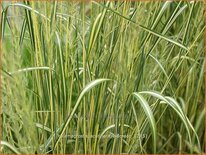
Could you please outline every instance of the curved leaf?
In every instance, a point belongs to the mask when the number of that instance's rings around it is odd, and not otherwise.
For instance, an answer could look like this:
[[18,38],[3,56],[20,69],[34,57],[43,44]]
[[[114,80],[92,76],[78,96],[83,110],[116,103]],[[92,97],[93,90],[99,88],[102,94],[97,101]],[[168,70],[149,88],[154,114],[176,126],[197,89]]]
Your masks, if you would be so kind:
[[111,80],[109,79],[97,79],[91,82],[87,85],[85,87],[82,91],[79,97],[78,98],[76,103],[71,113],[68,117],[63,125],[63,127],[60,132],[59,136],[56,141],[54,145],[54,149],[55,149],[59,141],[63,135],[65,131],[73,116],[79,105],[81,101],[81,100],[86,93],[96,86],[102,83]]
[[152,130],[153,140],[153,153],[156,153],[156,143],[157,135],[156,128],[156,124],[153,114],[149,105],[147,101],[138,93],[134,92],[133,94],[137,100],[138,100],[142,107],[148,119]]

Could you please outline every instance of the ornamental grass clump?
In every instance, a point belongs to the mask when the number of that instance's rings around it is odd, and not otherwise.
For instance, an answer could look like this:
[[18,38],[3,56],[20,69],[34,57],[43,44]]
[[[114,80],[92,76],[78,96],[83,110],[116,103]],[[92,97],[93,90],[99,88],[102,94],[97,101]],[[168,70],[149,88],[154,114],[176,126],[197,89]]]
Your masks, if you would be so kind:
[[2,114],[2,132],[1,153],[32,154],[121,154],[142,154],[153,153],[157,154],[190,153],[204,153],[205,143],[204,139],[205,135],[204,80],[204,38],[205,24],[203,12],[204,8],[204,1],[168,1],[162,2],[154,1],[150,2],[130,1],[81,2],[55,1],[24,1],[20,2],[1,2],[1,22],[2,56],[1,60]]

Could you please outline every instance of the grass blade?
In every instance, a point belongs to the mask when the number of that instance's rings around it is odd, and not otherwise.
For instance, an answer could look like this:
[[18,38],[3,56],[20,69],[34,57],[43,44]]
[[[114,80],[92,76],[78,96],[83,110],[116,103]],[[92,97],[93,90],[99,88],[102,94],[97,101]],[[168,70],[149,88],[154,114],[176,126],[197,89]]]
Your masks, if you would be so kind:
[[87,85],[85,87],[82,91],[79,97],[78,98],[74,108],[73,109],[71,113],[66,120],[60,133],[59,132],[59,136],[56,141],[54,145],[54,149],[55,149],[59,141],[62,137],[66,129],[72,118],[80,103],[84,95],[93,88],[98,85],[102,83],[111,80],[109,79],[97,79],[91,82]]
[[[190,127],[193,131],[195,135],[196,133],[190,122],[188,122],[188,119],[184,113],[179,105],[173,98],[169,97],[165,97],[159,93],[158,92],[150,91],[143,91],[139,93],[142,94],[147,94],[157,98],[163,101],[169,105],[174,111],[175,109],[175,111],[181,119],[184,124],[187,131],[190,143],[191,144],[192,144],[191,135],[189,128]],[[200,145],[199,143],[198,145]]]
[[138,100],[142,107],[149,121],[151,127],[153,138],[153,153],[156,153],[156,146],[157,140],[156,142],[157,137],[156,124],[153,114],[149,105],[147,101],[138,93],[134,92],[133,94],[136,99]]
[[39,70],[50,70],[54,71],[52,68],[44,66],[45,67],[32,67],[21,69],[18,70],[13,72],[9,72],[9,74],[13,75],[14,74],[18,74],[19,73],[32,71]]
[[16,148],[7,142],[5,141],[0,141],[0,144],[6,146],[11,149],[14,153],[19,154],[21,154]]

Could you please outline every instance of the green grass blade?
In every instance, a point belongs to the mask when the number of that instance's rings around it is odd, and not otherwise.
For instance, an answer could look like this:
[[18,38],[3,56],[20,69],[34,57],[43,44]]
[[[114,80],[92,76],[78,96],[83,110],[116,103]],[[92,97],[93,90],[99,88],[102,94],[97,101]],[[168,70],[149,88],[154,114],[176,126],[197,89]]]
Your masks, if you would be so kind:
[[156,124],[152,111],[147,101],[138,93],[134,92],[133,94],[136,99],[138,100],[142,107],[149,121],[151,127],[153,138],[153,153],[156,153],[156,148],[157,140],[156,142],[157,137]]
[[84,89],[82,91],[80,95],[77,100],[77,101],[71,113],[66,120],[60,133],[59,132],[59,137],[57,139],[55,143],[54,148],[55,149],[59,141],[62,137],[71,120],[80,103],[84,95],[93,88],[98,85],[102,83],[111,80],[109,79],[97,79],[93,81],[86,85]]
[[4,146],[6,146],[10,149],[15,153],[17,154],[21,154],[16,148],[7,142],[5,141],[0,141],[0,144]]
[[[150,91],[143,91],[139,93],[142,94],[147,94],[157,98],[163,101],[169,105],[174,111],[175,109],[175,111],[181,119],[183,123],[184,124],[187,131],[190,143],[192,144],[191,135],[189,128],[190,127],[191,127],[188,123],[187,117],[186,117],[178,103],[172,98],[170,97],[165,97],[158,92]],[[193,127],[192,128],[193,130]]]
[[18,71],[9,72],[10,75],[12,75],[20,73],[32,71],[39,70],[50,70],[55,71],[53,69],[49,67],[44,66],[42,67],[32,67],[16,70]]
[[15,6],[23,8],[29,11],[31,11],[37,14],[45,19],[50,21],[50,19],[43,14],[29,6],[24,4],[18,3],[13,3],[15,4],[10,4],[6,7],[5,7],[4,11],[8,9],[10,7]]

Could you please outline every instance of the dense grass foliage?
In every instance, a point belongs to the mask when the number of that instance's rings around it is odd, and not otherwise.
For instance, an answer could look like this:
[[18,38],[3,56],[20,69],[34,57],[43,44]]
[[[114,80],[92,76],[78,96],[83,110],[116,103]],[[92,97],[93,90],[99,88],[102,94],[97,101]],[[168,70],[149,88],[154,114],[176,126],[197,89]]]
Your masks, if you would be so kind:
[[132,2],[128,1],[114,2],[77,2],[55,1],[51,2],[33,1],[28,2],[3,2],[1,16],[2,60],[1,78],[2,82],[2,106],[3,138],[1,152],[6,153],[80,153],[84,154],[143,153],[204,153],[204,138],[205,130],[204,119],[205,115],[204,102],[204,31],[205,27],[203,14],[204,6],[203,1],[177,2]]

